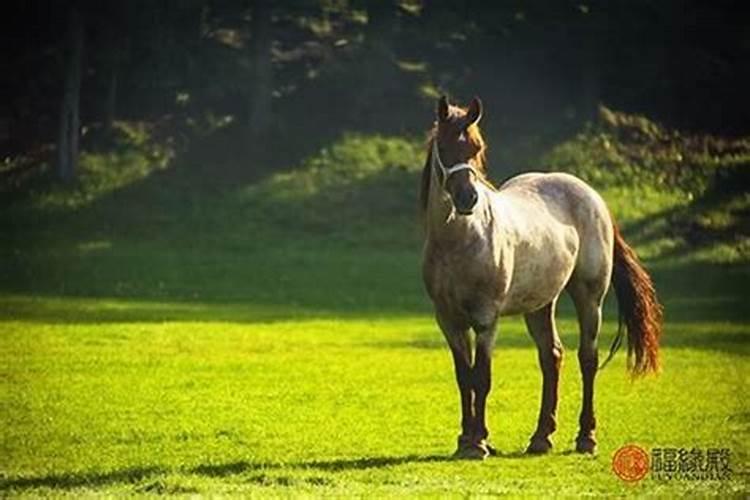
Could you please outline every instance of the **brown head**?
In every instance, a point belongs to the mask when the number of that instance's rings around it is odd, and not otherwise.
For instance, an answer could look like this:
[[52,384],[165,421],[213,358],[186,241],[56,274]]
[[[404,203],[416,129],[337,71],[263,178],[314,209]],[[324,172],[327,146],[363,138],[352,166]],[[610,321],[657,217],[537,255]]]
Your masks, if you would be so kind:
[[446,97],[442,95],[437,104],[437,118],[431,134],[428,156],[422,175],[421,196],[422,208],[426,209],[433,169],[445,191],[449,194],[457,213],[461,215],[470,215],[478,199],[478,193],[474,183],[478,181],[486,181],[485,158],[485,144],[477,125],[482,115],[482,103],[477,97],[473,98],[468,107],[464,108],[450,105]]

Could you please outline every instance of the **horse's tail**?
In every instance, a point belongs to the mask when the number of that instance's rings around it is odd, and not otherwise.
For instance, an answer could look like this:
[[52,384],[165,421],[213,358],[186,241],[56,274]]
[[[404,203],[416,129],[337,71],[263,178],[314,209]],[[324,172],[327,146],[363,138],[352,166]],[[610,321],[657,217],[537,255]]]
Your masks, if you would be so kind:
[[623,323],[627,331],[628,341],[628,368],[633,376],[645,375],[650,372],[656,373],[660,370],[659,343],[662,327],[663,308],[658,300],[651,277],[646,271],[634,251],[625,241],[615,225],[614,230],[614,247],[613,284],[619,308],[619,321],[618,332],[611,347],[610,352],[602,367],[610,361],[621,344],[623,335]]

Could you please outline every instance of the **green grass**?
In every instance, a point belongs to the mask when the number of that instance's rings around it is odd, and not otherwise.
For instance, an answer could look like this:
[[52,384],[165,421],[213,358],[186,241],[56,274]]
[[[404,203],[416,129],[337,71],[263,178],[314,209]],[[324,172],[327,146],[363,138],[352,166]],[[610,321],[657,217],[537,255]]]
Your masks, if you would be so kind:
[[[489,422],[501,456],[479,463],[449,461],[457,431],[458,407],[449,355],[428,314],[388,319],[375,318],[223,321],[212,317],[245,313],[212,306],[185,310],[188,320],[143,320],[137,303],[66,300],[56,306],[67,315],[61,322],[41,313],[41,319],[2,320],[2,365],[3,493],[24,494],[220,493],[411,494],[417,493],[616,494],[628,493],[746,493],[748,443],[747,383],[748,323],[671,321],[666,330],[665,371],[661,377],[632,384],[624,374],[622,357],[599,375],[597,389],[600,451],[594,458],[570,453],[576,429],[580,387],[574,351],[574,325],[568,318],[561,322],[569,352],[564,366],[557,448],[551,456],[530,459],[520,454],[535,424],[540,382],[534,351],[517,318],[503,322],[495,362],[495,378],[489,406]],[[633,487],[619,481],[610,471],[610,458],[617,448],[630,442],[649,447],[730,447],[735,475],[731,482],[644,481]],[[109,322],[105,312],[120,307]],[[610,335],[616,326],[610,321],[604,329]],[[183,313],[176,304],[173,316]]]
[[[134,128],[136,148],[109,162],[105,155],[88,157],[80,185],[39,191],[5,205],[0,222],[0,496],[167,494],[456,495],[693,494],[748,495],[750,423],[747,395],[750,321],[745,302],[750,293],[747,249],[724,237],[694,246],[684,233],[670,231],[675,222],[695,221],[720,235],[744,224],[748,198],[741,194],[697,203],[684,186],[632,185],[608,181],[599,186],[628,237],[647,258],[666,311],[663,375],[632,383],[625,373],[623,352],[597,379],[600,452],[594,458],[571,453],[580,402],[574,315],[566,299],[559,313],[566,351],[556,447],[550,456],[529,458],[521,453],[535,425],[541,382],[535,352],[519,317],[501,322],[488,420],[500,456],[477,463],[450,460],[458,430],[458,398],[449,354],[435,325],[420,281],[416,186],[422,151],[420,140],[347,134],[291,170],[268,174],[262,167],[251,181],[223,182],[166,162],[171,155],[153,146]],[[645,480],[635,485],[624,484],[611,473],[611,455],[629,442],[647,447],[730,448],[733,480],[708,482]],[[616,329],[614,303],[607,302],[601,350],[608,346]]]

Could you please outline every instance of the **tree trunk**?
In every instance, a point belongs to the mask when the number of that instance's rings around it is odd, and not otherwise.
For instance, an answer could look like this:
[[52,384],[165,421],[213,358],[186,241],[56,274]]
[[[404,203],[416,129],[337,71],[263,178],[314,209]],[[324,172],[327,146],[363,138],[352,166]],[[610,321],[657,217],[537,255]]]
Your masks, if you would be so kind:
[[609,17],[606,11],[602,12],[596,11],[586,15],[581,28],[582,35],[579,39],[578,50],[580,64],[579,85],[579,106],[581,114],[585,121],[595,122],[598,118],[598,112],[602,97],[602,86],[603,80],[602,67],[605,51],[609,49],[611,44],[610,37],[610,31],[608,27]]
[[595,53],[586,53],[584,57],[581,70],[580,93],[580,102],[579,106],[581,114],[586,121],[594,122],[597,119],[599,106],[601,101],[601,70],[599,64],[599,59]]
[[118,77],[117,66],[117,62],[113,61],[111,63],[110,72],[107,84],[107,90],[104,111],[103,129],[106,137],[111,137],[113,123],[116,117]]
[[82,72],[82,63],[84,44],[84,23],[82,15],[76,6],[71,6],[69,13],[68,23],[65,46],[65,67],[64,90],[61,108],[58,145],[58,154],[57,175],[60,180],[67,183],[71,182],[75,179],[79,145],[80,117],[80,92]]
[[376,46],[378,49],[390,51],[396,23],[397,21],[397,5],[395,1],[391,0],[367,0],[365,3],[368,20],[367,24],[366,33],[367,43],[371,46]]
[[252,4],[251,17],[251,34],[250,53],[253,77],[249,106],[248,124],[251,135],[258,136],[270,128],[272,120],[272,105],[273,75],[271,55],[272,34],[271,0],[254,0]]
[[373,125],[372,121],[382,107],[382,102],[398,83],[396,70],[394,62],[395,57],[393,47],[397,21],[397,11],[398,7],[394,0],[366,0],[367,24],[365,31],[365,46],[366,52],[363,56],[364,67],[361,72],[362,79],[352,109],[352,118],[356,120],[359,125],[368,126]]

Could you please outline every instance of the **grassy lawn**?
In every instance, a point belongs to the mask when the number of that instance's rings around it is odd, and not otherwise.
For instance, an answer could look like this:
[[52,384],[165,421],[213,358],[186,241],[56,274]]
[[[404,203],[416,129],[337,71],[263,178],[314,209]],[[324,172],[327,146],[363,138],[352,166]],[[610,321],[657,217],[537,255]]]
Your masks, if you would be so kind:
[[[528,458],[521,454],[535,423],[541,383],[534,350],[518,319],[508,319],[501,328],[489,414],[492,437],[501,454],[482,463],[450,461],[458,428],[458,407],[449,354],[428,315],[255,321],[245,315],[242,304],[223,306],[85,300],[15,299],[15,310],[29,313],[21,321],[4,315],[1,327],[3,494],[234,493],[442,494],[489,493],[558,494],[687,493],[747,493],[748,427],[747,403],[748,323],[683,321],[673,317],[666,330],[665,371],[661,377],[632,384],[624,373],[622,357],[599,375],[597,389],[600,449],[594,458],[571,453],[580,401],[573,321],[560,321],[569,350],[561,390],[560,424],[553,455]],[[634,486],[622,482],[610,472],[612,453],[628,442],[651,447],[730,447],[734,480],[707,482],[645,480]],[[611,338],[615,323],[605,324],[605,340]],[[189,321],[173,320],[184,312]],[[690,306],[711,308],[696,301]]]
[[[459,427],[458,399],[450,356],[433,321],[419,278],[419,231],[416,216],[416,179],[421,153],[418,141],[350,136],[305,162],[301,168],[234,186],[197,185],[196,179],[172,177],[161,158],[153,171],[139,162],[124,163],[122,176],[84,181],[72,191],[46,191],[5,207],[0,222],[0,496],[170,494],[455,495],[691,494],[747,496],[750,455],[749,361],[750,319],[745,300],[750,294],[747,248],[730,239],[688,251],[684,234],[664,229],[695,214],[684,191],[619,185],[602,189],[631,240],[646,254],[666,310],[663,375],[632,383],[625,373],[623,352],[596,380],[599,452],[593,457],[572,453],[580,401],[580,383],[576,358],[577,330],[569,302],[558,313],[566,351],[555,452],[540,458],[521,454],[535,425],[542,384],[535,353],[519,317],[501,322],[489,408],[490,435],[500,454],[480,463],[450,460]],[[730,448],[733,479],[726,481],[659,480],[648,478],[636,484],[623,483],[611,471],[612,456],[619,447],[633,442],[647,448]],[[617,327],[614,303],[608,301],[600,351],[608,347]],[[707,225],[732,222],[713,205],[700,208]],[[732,203],[738,218],[748,208],[748,197],[741,193]],[[90,157],[91,173],[104,165]]]

